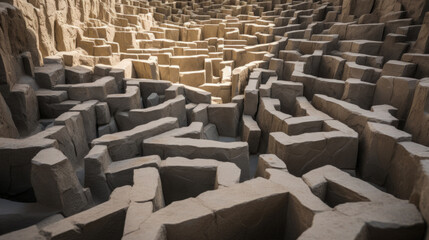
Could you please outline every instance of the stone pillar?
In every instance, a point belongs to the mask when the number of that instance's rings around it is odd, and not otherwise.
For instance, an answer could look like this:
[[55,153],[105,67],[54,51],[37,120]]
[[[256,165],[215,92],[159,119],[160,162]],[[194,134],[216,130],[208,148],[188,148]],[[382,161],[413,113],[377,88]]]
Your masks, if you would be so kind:
[[62,152],[54,148],[49,148],[41,151],[32,159],[31,180],[35,195],[38,203],[51,207],[60,209],[65,216],[69,216],[86,209],[89,204],[87,197],[84,190],[80,184],[72,166],[70,162]]

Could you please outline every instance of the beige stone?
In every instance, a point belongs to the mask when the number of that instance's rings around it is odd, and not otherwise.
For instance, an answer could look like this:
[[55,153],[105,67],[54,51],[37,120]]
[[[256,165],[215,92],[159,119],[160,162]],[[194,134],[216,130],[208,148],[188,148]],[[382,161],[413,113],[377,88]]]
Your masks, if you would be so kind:
[[209,122],[215,124],[217,128],[219,135],[231,137],[236,137],[238,133],[239,114],[237,104],[233,103],[227,104],[221,104],[215,105],[213,104],[208,106],[208,118]]
[[383,76],[378,80],[374,95],[373,105],[388,104],[397,108],[398,110],[397,116],[400,120],[405,121],[411,108],[415,90],[418,85],[417,79],[409,78],[395,77]]
[[179,156],[192,159],[195,158],[202,158],[213,159],[224,162],[231,162],[236,164],[241,170],[241,175],[240,179],[241,181],[249,178],[249,156],[247,143],[239,142],[233,142],[227,143],[201,139],[180,138],[168,137],[155,137],[145,140],[143,143],[143,150],[144,154],[156,154],[163,158]]
[[105,172],[108,168],[112,161],[109,154],[106,146],[100,145],[95,145],[89,152],[85,157],[84,161],[85,167],[85,186],[89,188],[91,192],[93,198],[96,203],[103,202],[108,200],[111,192],[106,179]]
[[158,63],[154,61],[150,60],[134,60],[133,62],[133,66],[136,72],[137,77],[142,78],[150,79],[159,80],[159,72]]
[[362,109],[356,105],[322,95],[316,94],[312,102],[315,107],[319,110],[323,112],[353,128],[357,133],[361,134],[365,126],[367,121],[382,123],[391,125],[396,126],[398,122],[396,118],[392,116],[389,112],[383,111],[370,111]]
[[387,191],[391,193],[397,197],[403,199],[408,199],[419,176],[418,172],[422,171],[421,160],[427,159],[429,152],[429,148],[422,145],[417,144],[413,142],[401,142],[397,143],[390,166],[386,180],[385,185]]
[[32,184],[37,200],[40,204],[59,209],[64,215],[68,216],[79,212],[88,208],[91,203],[88,200],[84,193],[83,189],[78,180],[68,159],[58,150],[53,148],[49,148],[41,151],[32,159],[31,180]]
[[258,177],[269,178],[269,173],[266,172],[266,169],[279,169],[284,171],[287,172],[286,164],[279,158],[276,155],[272,154],[261,154],[258,159],[258,163],[256,172],[255,177]]
[[249,144],[249,151],[252,155],[258,152],[260,136],[261,136],[261,130],[258,125],[257,123],[251,116],[247,115],[243,115],[242,122],[242,126],[243,126],[241,131],[242,133],[241,139]]
[[146,157],[141,157],[126,159],[118,161],[113,162],[109,165],[105,171],[106,179],[109,186],[112,190],[116,188],[121,187],[127,185],[133,185],[133,173],[137,169],[149,167],[158,167],[160,160],[158,156],[144,156]]
[[429,146],[429,139],[426,133],[428,128],[426,127],[429,122],[427,117],[425,113],[426,113],[427,105],[426,101],[427,101],[429,86],[429,79],[422,79],[417,86],[415,91],[413,100],[407,120],[405,126],[405,130],[413,135],[413,140],[424,145]]
[[141,96],[139,87],[133,86],[127,86],[124,94],[108,94],[105,100],[108,103],[110,111],[113,114],[117,113],[115,112],[128,111],[134,109],[138,109],[142,107],[142,106],[140,98]]
[[132,121],[133,126],[137,126],[142,124],[146,124],[152,121],[155,121],[162,118],[167,117],[173,117],[177,118],[179,122],[179,126],[185,126],[187,123],[187,118],[185,110],[185,97],[182,95],[180,95],[175,98],[155,106],[142,109],[133,109],[129,112],[129,116],[131,123]]
[[362,134],[362,143],[360,144],[359,165],[360,173],[363,179],[382,186],[384,185],[389,170],[391,166],[391,162],[394,154],[397,142],[411,141],[411,135],[405,132],[399,130],[389,125],[376,123],[368,122]]
[[164,199],[163,188],[161,184],[161,178],[157,168],[147,167],[148,168],[135,169],[133,179],[133,187],[131,191],[131,196],[130,194],[131,201],[138,203],[148,202],[152,202],[153,210],[156,211],[164,207],[165,205]]
[[165,118],[142,125],[138,126],[130,130],[116,133],[112,134],[108,134],[93,140],[91,143],[92,146],[99,145],[107,145],[109,153],[113,161],[131,158],[136,156],[141,155],[142,151],[141,146],[142,140],[150,137],[170,130],[178,127],[178,122],[176,118]]

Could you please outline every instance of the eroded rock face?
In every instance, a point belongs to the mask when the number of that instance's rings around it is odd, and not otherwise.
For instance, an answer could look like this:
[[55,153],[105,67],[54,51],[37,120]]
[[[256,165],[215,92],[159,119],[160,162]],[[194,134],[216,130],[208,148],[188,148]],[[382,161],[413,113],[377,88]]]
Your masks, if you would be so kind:
[[428,221],[428,122],[429,3],[423,0],[227,1],[194,1],[42,0],[34,1],[9,0],[0,3],[0,208],[0,239],[328,239],[429,239],[426,228]]
[[408,116],[407,122],[405,128],[406,131],[410,132],[413,136],[413,140],[424,145],[429,146],[429,140],[427,136],[427,124],[429,123],[427,115],[428,107],[428,99],[429,79],[422,79],[418,85],[416,89],[410,113]]
[[[27,50],[31,51],[31,55],[35,57],[34,62],[37,67],[40,63],[39,56],[35,39],[37,32],[27,29],[28,24],[22,14],[22,9],[16,5],[12,6],[6,2],[1,2],[0,8],[1,12],[0,23],[1,27],[0,48],[0,77],[1,84],[7,84],[10,88],[19,80],[15,69],[18,63],[15,58],[18,54]],[[19,28],[22,31],[18,31]]]
[[35,140],[30,138],[24,139],[20,139],[0,138],[0,144],[2,171],[1,176],[2,178],[0,190],[3,194],[15,195],[26,191],[31,188],[31,162],[33,157],[40,151],[44,149],[58,146],[57,141],[50,139],[43,139]]
[[62,213],[67,216],[77,213],[87,208],[91,204],[88,200],[81,185],[80,184],[70,163],[66,157],[58,150],[53,148],[49,148],[41,151],[32,159],[31,178],[32,185],[38,202],[44,205],[61,210]]
[[1,114],[0,112],[1,118],[1,122],[0,127],[1,125],[0,136],[3,137],[11,138],[15,138],[19,137],[19,133],[12,118],[12,116],[9,108],[4,100],[4,99],[0,94],[0,106]]

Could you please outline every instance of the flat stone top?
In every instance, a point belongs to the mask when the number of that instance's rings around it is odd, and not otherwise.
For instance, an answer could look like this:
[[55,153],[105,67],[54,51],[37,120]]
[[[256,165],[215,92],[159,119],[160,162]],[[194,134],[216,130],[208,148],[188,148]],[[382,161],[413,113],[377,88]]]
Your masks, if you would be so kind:
[[95,106],[98,102],[98,100],[90,100],[88,101],[82,102],[82,103],[77,105],[70,109],[70,111],[88,111],[91,107]]
[[384,225],[389,226],[395,225],[398,226],[410,226],[414,225],[423,224],[424,221],[421,215],[417,209],[415,205],[411,204],[406,201],[397,201],[395,202],[363,202],[347,203],[336,206],[335,209],[340,212],[348,216],[356,217],[368,222],[377,222]]
[[224,104],[211,104],[207,107],[210,109],[214,109],[229,108],[233,108],[237,107],[237,103],[226,103]]
[[34,148],[44,148],[52,146],[52,147],[55,146],[56,141],[52,139],[41,138],[36,141],[32,138],[19,139],[5,138],[0,138],[0,150],[13,149]]
[[217,171],[216,182],[217,180],[218,185],[225,186],[230,186],[239,182],[241,171],[236,164],[228,162],[224,162],[218,166]]
[[[182,201],[177,201],[170,204],[173,207],[170,207],[164,208],[160,210],[160,215],[168,216],[171,218],[169,219],[165,219],[170,223],[176,222],[178,223],[187,218],[192,219],[191,217],[193,216],[198,217],[202,215],[208,214],[211,215],[212,211],[206,207],[201,204],[198,200],[194,198],[190,198]],[[178,209],[181,214],[181,216],[175,214]],[[175,211],[170,211],[172,210],[177,210]]]
[[178,128],[178,122],[177,118],[169,117],[165,117],[167,118],[162,118],[155,121],[150,122],[146,124],[140,125],[132,129],[127,131],[123,131],[111,134],[107,134],[93,140],[92,143],[93,146],[99,144],[105,144],[113,141],[131,137],[135,135],[137,135],[145,133],[151,133],[149,132],[153,131],[157,132],[153,135],[161,134],[156,131],[160,129],[165,125],[177,125]]
[[410,153],[410,157],[415,157],[429,159],[429,147],[424,146],[417,143],[411,142],[400,142],[399,141],[398,146],[402,148],[409,153]]
[[67,91],[55,90],[43,89],[39,89],[35,91],[36,95],[39,96],[56,96],[67,95]]
[[149,166],[158,167],[160,163],[161,159],[158,155],[150,155],[152,156],[147,156],[128,159],[117,161],[111,163],[106,171],[106,173],[110,173],[119,172],[133,168],[144,166]]
[[108,97],[108,99],[117,98],[129,98],[140,92],[140,90],[139,86],[129,85],[127,85],[125,93],[110,94],[106,97]]
[[318,101],[322,101],[324,105],[325,104],[332,104],[337,105],[334,107],[340,107],[345,109],[353,114],[360,115],[367,117],[371,121],[380,121],[386,123],[387,123],[398,120],[389,113],[385,111],[377,111],[373,112],[368,110],[363,109],[356,105],[324,95],[320,94],[315,94],[313,98],[313,101],[317,100]]
[[300,144],[304,143],[308,143],[322,141],[326,139],[327,138],[324,132],[305,133],[300,135],[290,136],[283,132],[272,132],[268,135],[273,138],[278,142],[284,145]]
[[259,156],[259,161],[262,161],[268,164],[269,168],[284,169],[286,169],[286,164],[279,158],[274,154],[262,154],[260,155]]
[[50,165],[52,166],[67,160],[67,157],[59,150],[55,148],[48,148],[40,151],[32,160],[32,164],[37,165]]
[[103,145],[96,145],[94,146],[93,146],[85,157],[86,158],[91,159],[95,159],[99,158],[103,155],[105,154],[108,155],[108,150],[107,146]]
[[55,123],[56,125],[61,124],[62,124],[69,119],[73,117],[77,117],[81,114],[79,112],[75,112],[69,111],[67,112],[66,112],[62,114],[58,117],[55,119]]
[[379,134],[385,135],[391,137],[395,139],[402,140],[406,140],[411,141],[411,134],[408,133],[400,130],[390,125],[377,123],[372,122],[368,122],[368,127],[373,131],[378,133]]
[[202,139],[179,138],[170,137],[160,138],[154,138],[147,139],[143,142],[146,143],[150,143],[168,145],[177,145],[177,147],[183,146],[196,147],[200,148],[201,149],[215,149],[219,148],[226,149],[238,149],[243,148],[248,146],[247,142],[222,142],[210,140]]
[[[299,82],[285,81],[276,81],[272,83],[273,87],[287,86],[290,87],[296,87],[298,88],[303,87],[303,83]],[[280,86],[277,86],[278,85]]]
[[366,199],[366,201],[381,202],[393,202],[402,201],[378,189],[366,182],[357,178],[351,176],[347,173],[341,170],[330,165],[325,165],[325,166],[315,169],[303,175],[302,178],[309,186],[317,186],[323,183],[334,183],[340,186],[349,191],[354,193],[356,198]]
[[63,70],[64,68],[65,67],[61,64],[53,63],[49,63],[51,64],[46,64],[42,67],[35,67],[35,71],[36,73],[40,73],[51,74],[56,71]]
[[[321,123],[324,121],[318,116],[302,116],[298,117],[291,117],[284,120],[288,123],[288,125],[296,124],[300,124],[306,122],[317,122]],[[321,129],[320,130],[321,132]]]
[[165,160],[161,162],[161,168],[166,167],[184,167],[205,168],[217,168],[219,164],[223,163],[222,162],[212,159],[190,159],[182,157],[170,157]]
[[155,138],[174,137],[181,137],[188,134],[201,134],[201,133],[203,129],[203,123],[201,122],[192,122],[189,126],[185,127],[177,128],[174,129],[160,134],[154,137]]
[[376,84],[372,83],[366,82],[359,80],[361,79],[350,78],[346,80],[346,83],[351,84],[358,84],[370,86],[374,86]]
[[419,86],[427,88],[429,88],[429,78],[424,78],[420,80],[419,85]]
[[232,207],[242,203],[253,201],[270,196],[284,194],[286,198],[287,191],[280,186],[268,180],[261,178],[256,178],[243,183],[220,189],[213,191],[209,191],[201,194],[196,198],[203,202],[204,206],[206,206],[214,211],[218,211],[223,209]]
[[153,200],[156,196],[156,192],[158,187],[160,176],[158,170],[155,168],[150,167],[146,168],[135,169],[133,177],[134,184],[132,188],[131,195],[131,200],[137,202],[143,202]]
[[207,91],[206,91],[203,89],[198,88],[186,85],[184,85],[185,89],[185,90],[198,92],[199,94],[210,95],[211,93]]
[[83,65],[76,65],[78,66],[67,67],[66,65],[65,69],[68,70],[75,72],[82,73],[91,73],[92,71],[93,70],[88,67]]

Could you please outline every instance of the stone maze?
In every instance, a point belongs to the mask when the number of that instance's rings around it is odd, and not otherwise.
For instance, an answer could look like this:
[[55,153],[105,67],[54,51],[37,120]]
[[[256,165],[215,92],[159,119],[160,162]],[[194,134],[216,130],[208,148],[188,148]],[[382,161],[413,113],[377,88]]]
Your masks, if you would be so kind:
[[429,240],[429,28],[429,0],[60,0],[0,0],[0,239],[170,240],[177,239],[249,239],[278,240],[413,239]]

